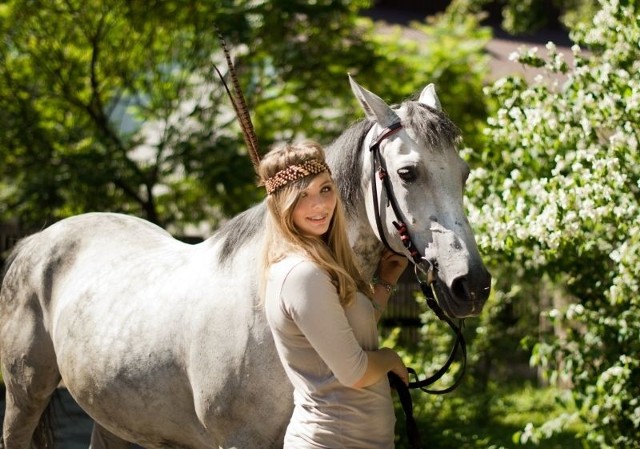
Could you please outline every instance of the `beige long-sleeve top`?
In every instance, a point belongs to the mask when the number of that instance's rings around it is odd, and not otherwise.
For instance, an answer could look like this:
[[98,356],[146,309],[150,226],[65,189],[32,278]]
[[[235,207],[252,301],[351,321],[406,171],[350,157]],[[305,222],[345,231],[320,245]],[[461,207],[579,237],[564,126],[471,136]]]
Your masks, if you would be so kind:
[[359,294],[351,305],[344,307],[340,304],[336,289],[327,273],[312,262],[299,255],[292,255],[271,266],[268,276],[265,301],[266,314],[279,356],[289,379],[294,387],[294,411],[287,429],[284,447],[288,449],[347,448],[388,449],[394,447],[394,431],[395,419],[389,384],[386,376],[375,384],[365,388],[351,388],[365,373],[368,361],[365,350],[376,350],[378,346],[377,325],[372,305],[365,295]]

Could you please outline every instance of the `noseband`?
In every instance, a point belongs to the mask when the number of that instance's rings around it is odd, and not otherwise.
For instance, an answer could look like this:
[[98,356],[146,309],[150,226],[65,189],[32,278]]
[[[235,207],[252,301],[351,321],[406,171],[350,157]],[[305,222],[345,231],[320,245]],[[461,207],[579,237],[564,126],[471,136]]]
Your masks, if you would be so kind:
[[[427,304],[434,312],[439,319],[445,321],[456,335],[456,340],[447,360],[443,366],[430,377],[420,380],[415,370],[408,367],[408,371],[417,379],[406,386],[395,373],[389,373],[390,384],[397,390],[406,416],[407,431],[410,443],[414,449],[420,448],[420,442],[419,433],[413,417],[412,401],[409,389],[419,389],[431,394],[445,394],[451,392],[461,383],[466,367],[466,343],[462,333],[463,319],[457,325],[443,311],[436,300],[433,288],[437,278],[437,260],[430,261],[423,257],[413,242],[395,197],[384,159],[381,154],[380,148],[383,141],[403,128],[401,122],[396,122],[385,129],[374,139],[369,148],[371,156],[371,185],[375,219],[379,237],[384,245],[393,252],[405,256],[392,249],[386,238],[381,216],[377,188],[376,173],[381,182],[381,188],[386,192],[387,206],[391,206],[395,218],[393,224],[397,231],[403,244],[410,255],[415,268],[416,278],[426,299]],[[463,363],[461,373],[451,386],[440,390],[436,390],[425,388],[441,378],[450,367],[458,352],[459,347],[461,351]]]

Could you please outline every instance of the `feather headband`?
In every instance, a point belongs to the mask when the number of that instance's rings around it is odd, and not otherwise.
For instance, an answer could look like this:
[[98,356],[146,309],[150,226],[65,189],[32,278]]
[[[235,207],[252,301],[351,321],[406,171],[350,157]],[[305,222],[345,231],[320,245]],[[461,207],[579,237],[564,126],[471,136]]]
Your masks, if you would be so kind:
[[331,173],[327,164],[317,159],[310,159],[298,164],[289,166],[284,169],[279,171],[271,177],[265,180],[264,184],[268,195],[272,194],[281,188],[290,183],[306,177],[308,176],[315,175],[325,172]]

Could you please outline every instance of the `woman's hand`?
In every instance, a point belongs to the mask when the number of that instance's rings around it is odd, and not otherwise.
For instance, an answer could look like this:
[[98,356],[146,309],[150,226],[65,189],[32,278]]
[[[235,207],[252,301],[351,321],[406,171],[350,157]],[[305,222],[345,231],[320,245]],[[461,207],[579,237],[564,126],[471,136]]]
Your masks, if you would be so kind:
[[397,284],[398,280],[408,265],[408,259],[404,256],[395,253],[387,248],[386,247],[381,256],[378,266],[377,272],[379,278],[387,283],[394,285]]
[[397,254],[390,250],[386,249],[382,253],[377,270],[377,279],[374,279],[373,286],[373,295],[372,299],[376,320],[380,319],[386,307],[390,297],[400,277],[404,271],[408,263],[406,257]]
[[366,371],[362,378],[351,387],[362,388],[373,384],[377,382],[389,372],[394,372],[407,386],[409,382],[408,371],[401,358],[395,351],[389,348],[380,348],[379,350],[371,351],[366,351],[368,358],[368,362]]
[[[405,385],[409,385],[409,374],[407,368],[401,358],[398,354],[391,350],[393,353],[393,357],[391,355],[392,363],[391,367],[389,371],[397,375],[402,381]],[[385,347],[381,349],[386,349]]]

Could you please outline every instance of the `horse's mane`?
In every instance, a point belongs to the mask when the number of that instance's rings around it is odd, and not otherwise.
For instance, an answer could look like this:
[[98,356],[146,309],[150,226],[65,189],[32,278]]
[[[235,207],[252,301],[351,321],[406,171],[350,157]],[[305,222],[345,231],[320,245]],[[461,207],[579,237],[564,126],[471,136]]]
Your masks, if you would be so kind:
[[266,205],[264,201],[236,216],[227,222],[215,233],[213,237],[222,240],[222,246],[219,258],[221,265],[229,260],[238,248],[258,234],[259,230],[264,229],[264,222],[266,210]]
[[327,162],[331,168],[332,174],[340,192],[347,214],[354,210],[356,205],[361,199],[362,193],[360,187],[362,168],[362,159],[361,155],[364,139],[374,123],[366,120],[361,120],[352,125],[331,144],[326,149],[326,156]]
[[[326,158],[341,195],[347,214],[354,212],[361,199],[361,174],[363,170],[361,153],[364,139],[374,123],[367,120],[360,120],[353,124],[326,148]],[[412,129],[428,148],[435,150],[456,144],[460,137],[460,130],[443,112],[414,101],[407,101],[400,105],[404,110],[402,121],[404,127]],[[264,228],[266,205],[262,202],[231,219],[217,231],[214,237],[222,240],[222,249],[220,253],[220,262],[224,263],[229,260],[237,249],[257,235],[260,230]]]

